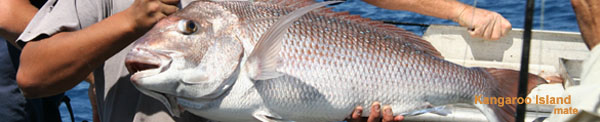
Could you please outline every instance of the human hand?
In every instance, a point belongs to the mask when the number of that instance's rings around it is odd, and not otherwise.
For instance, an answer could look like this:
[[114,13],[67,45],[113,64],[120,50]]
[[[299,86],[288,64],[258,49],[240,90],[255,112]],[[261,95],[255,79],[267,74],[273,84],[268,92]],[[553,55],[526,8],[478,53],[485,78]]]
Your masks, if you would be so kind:
[[586,44],[590,50],[594,48],[599,42],[600,44],[600,39],[594,37],[600,34],[600,16],[598,16],[600,13],[600,1],[596,0],[572,0],[571,2],[578,22],[581,34]]
[[[381,111],[380,107],[381,107],[379,102],[374,102],[372,105],[370,114],[368,118],[361,117],[361,116],[363,109],[361,106],[357,106],[353,112],[351,116],[351,119],[346,121],[353,122],[365,122],[363,121],[370,122],[375,122],[379,121],[384,122],[396,122],[401,121],[405,118],[403,116],[399,115],[395,117],[394,117],[390,106],[386,105],[383,107],[383,111]],[[381,120],[380,117],[383,116],[383,117]]]
[[458,16],[453,18],[452,20],[460,24],[461,26],[469,28],[469,34],[473,37],[482,38],[488,40],[497,40],[505,35],[510,29],[511,31],[512,26],[508,20],[507,20],[498,13],[482,9],[470,7],[465,7],[464,9]]
[[175,6],[179,3],[179,0],[135,0],[133,4],[128,8],[124,11],[133,22],[133,29],[138,30],[148,30],[156,23],[161,19],[177,11],[179,9]]

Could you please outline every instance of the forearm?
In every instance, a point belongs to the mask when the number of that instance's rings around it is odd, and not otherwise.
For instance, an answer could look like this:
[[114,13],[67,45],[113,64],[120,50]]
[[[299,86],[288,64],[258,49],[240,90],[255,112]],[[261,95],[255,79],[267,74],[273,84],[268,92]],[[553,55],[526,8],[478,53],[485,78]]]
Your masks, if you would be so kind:
[[0,0],[0,37],[2,37],[14,44],[14,40],[23,32],[26,27],[28,23],[33,17],[37,11],[37,8],[30,4],[28,0]]
[[600,38],[596,37],[600,34],[600,18],[596,16],[600,13],[599,7],[600,9],[600,2],[593,0],[572,0],[571,3],[573,7],[575,13],[582,37],[588,49],[592,50],[594,47],[600,43]]
[[135,31],[132,20],[127,18],[127,13],[121,12],[100,22],[78,31],[70,32],[61,32],[45,39],[34,41],[29,41],[23,48],[21,56],[21,61],[17,75],[17,81],[25,96],[31,98],[49,96],[63,92],[73,87],[86,78],[88,74],[101,65],[104,61],[124,48],[134,40],[143,34]]
[[476,8],[459,2],[454,0],[365,0],[366,2],[382,8],[397,10],[405,10],[436,17],[451,20],[468,29],[469,34],[473,37],[483,38],[487,40],[497,40],[504,36],[507,32],[511,30],[512,26],[509,21],[496,12]]
[[401,10],[410,11],[425,15],[432,16],[444,19],[453,19],[459,16],[462,11],[469,6],[454,0],[363,0],[368,3],[382,8],[394,10]]

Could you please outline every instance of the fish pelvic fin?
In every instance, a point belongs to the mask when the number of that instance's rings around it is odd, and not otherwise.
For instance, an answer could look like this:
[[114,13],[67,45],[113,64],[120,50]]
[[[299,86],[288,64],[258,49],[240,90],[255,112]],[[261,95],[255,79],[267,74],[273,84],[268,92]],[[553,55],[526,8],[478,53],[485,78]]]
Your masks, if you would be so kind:
[[289,27],[293,24],[293,22],[300,18],[300,17],[313,10],[333,3],[337,3],[341,1],[329,1],[325,2],[321,2],[297,9],[290,13],[284,16],[280,17],[278,21],[274,24],[259,38],[258,42],[253,50],[250,54],[247,60],[245,68],[248,73],[250,78],[254,80],[263,80],[275,78],[281,76],[282,74],[277,72],[276,70],[278,67],[281,60],[279,56],[279,53],[282,47],[282,40]]
[[280,116],[274,113],[268,111],[258,110],[259,111],[255,111],[252,115],[254,118],[262,122],[292,122],[294,121],[284,119]]
[[[516,106],[518,102],[517,93],[518,93],[519,71],[504,69],[488,68],[483,69],[492,76],[491,82],[495,82],[497,83],[489,83],[498,85],[494,87],[487,92],[488,94],[474,96],[474,105],[483,112],[486,117],[489,121],[494,122],[511,122],[515,121]],[[545,84],[546,80],[538,76],[533,74],[528,74],[528,82],[527,93],[530,93],[532,89],[536,87],[541,84]],[[524,104],[525,99],[521,100]]]

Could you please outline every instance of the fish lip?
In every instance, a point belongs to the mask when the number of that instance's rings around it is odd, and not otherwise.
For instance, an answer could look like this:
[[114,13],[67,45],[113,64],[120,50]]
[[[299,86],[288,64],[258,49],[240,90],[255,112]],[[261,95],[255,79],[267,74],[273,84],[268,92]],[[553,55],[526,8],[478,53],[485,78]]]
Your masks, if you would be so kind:
[[161,62],[159,56],[151,50],[143,48],[134,48],[132,51],[127,54],[125,61],[126,68],[128,69],[130,73],[134,73],[140,71],[157,68],[159,67]]
[[170,67],[172,60],[167,52],[143,48],[134,48],[131,52],[127,54],[127,58],[125,60],[125,64],[128,71],[132,74],[131,79],[132,82],[136,83],[136,80],[158,74],[164,71]]

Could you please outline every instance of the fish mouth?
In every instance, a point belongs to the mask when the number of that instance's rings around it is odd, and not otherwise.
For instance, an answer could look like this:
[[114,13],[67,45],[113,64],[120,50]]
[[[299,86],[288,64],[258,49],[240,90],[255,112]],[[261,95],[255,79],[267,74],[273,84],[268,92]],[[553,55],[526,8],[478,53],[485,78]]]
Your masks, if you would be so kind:
[[132,82],[136,83],[136,81],[145,77],[156,75],[164,71],[169,68],[172,61],[166,53],[159,51],[143,48],[134,48],[131,52],[127,54],[127,59],[126,57],[125,63],[127,70],[132,74],[131,79]]
[[128,70],[129,70],[129,72],[135,73],[139,71],[141,71],[153,69],[159,68],[159,64],[150,62],[142,61],[133,60],[129,60],[125,62]]
[[159,69],[160,65],[160,63],[153,62],[140,60],[127,60],[125,61],[126,67],[131,74],[132,74],[130,78],[131,82],[135,83],[136,85],[138,82],[138,80],[140,80],[143,78],[148,77],[159,74],[160,72],[161,71],[156,71]]

